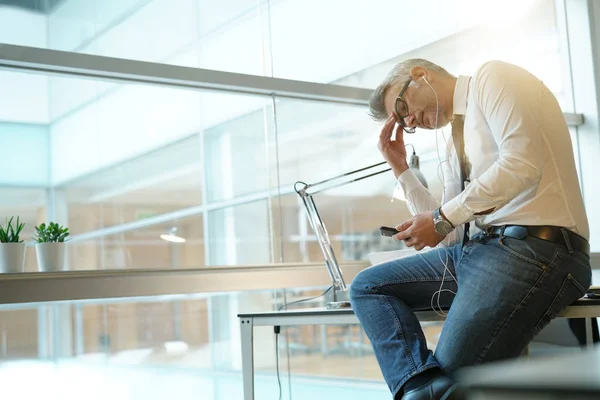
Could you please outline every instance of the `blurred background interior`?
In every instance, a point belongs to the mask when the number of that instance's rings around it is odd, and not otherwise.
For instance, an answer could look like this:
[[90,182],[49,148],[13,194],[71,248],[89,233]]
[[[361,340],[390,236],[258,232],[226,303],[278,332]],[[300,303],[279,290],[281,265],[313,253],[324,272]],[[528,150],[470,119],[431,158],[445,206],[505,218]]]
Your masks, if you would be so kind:
[[[33,226],[52,219],[70,227],[67,264],[70,271],[105,270],[190,269],[295,263],[322,263],[323,257],[292,184],[299,180],[311,183],[381,161],[376,145],[380,125],[370,120],[363,98],[355,102],[252,94],[238,90],[201,90],[164,85],[47,72],[2,64],[0,71],[0,139],[3,165],[0,169],[0,222],[13,215],[26,222],[25,239],[33,236]],[[432,0],[417,2],[405,0],[100,0],[1,0],[0,5],[0,60],[4,44],[79,53],[92,65],[102,66],[102,56],[312,83],[326,91],[337,85],[373,90],[396,62],[413,57],[427,58],[455,74],[469,75],[486,60],[499,59],[522,66],[542,79],[558,99],[564,113],[583,114],[583,121],[570,120],[570,129],[592,232],[592,251],[600,251],[600,218],[595,160],[600,155],[599,98],[600,39],[594,29],[600,14],[598,2],[579,0]],[[330,283],[308,287],[300,279],[296,288],[281,289],[275,282],[265,290],[244,289],[172,296],[0,305],[0,379],[4,391],[27,399],[42,395],[47,399],[129,399],[236,399],[242,396],[237,312],[272,310],[281,304],[320,294]],[[389,395],[366,336],[358,326],[284,328],[280,345],[280,367],[284,398],[388,399]],[[399,245],[379,235],[378,227],[402,222],[411,215],[403,201],[390,202],[395,179],[390,173],[318,194],[315,198],[340,263],[360,262],[366,267],[369,252],[400,249]],[[273,331],[256,329],[257,398],[278,398]],[[406,141],[414,146],[432,193],[439,199],[441,191],[434,133],[419,130]],[[578,342],[565,319],[552,324],[538,339],[530,354],[578,351]],[[423,324],[431,349],[435,347],[442,323]],[[35,249],[27,246],[25,273],[37,272]],[[322,298],[295,307],[323,306]],[[184,239],[173,243],[168,233]]]

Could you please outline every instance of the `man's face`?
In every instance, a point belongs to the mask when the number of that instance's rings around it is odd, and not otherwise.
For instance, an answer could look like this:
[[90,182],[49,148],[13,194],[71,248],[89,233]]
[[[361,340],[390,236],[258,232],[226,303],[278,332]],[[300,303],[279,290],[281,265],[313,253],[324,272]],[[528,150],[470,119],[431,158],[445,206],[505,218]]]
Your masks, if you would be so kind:
[[[437,128],[447,125],[449,121],[445,115],[445,111],[441,103],[436,106],[436,96],[431,88],[421,78],[416,81],[411,82],[402,95],[401,99],[408,105],[408,114],[404,119],[406,127],[416,127],[424,129],[436,129],[436,109],[437,111]],[[386,112],[390,115],[395,112],[396,100],[402,89],[403,84],[390,87],[385,96],[385,102]],[[395,117],[402,117],[405,115],[398,115]]]

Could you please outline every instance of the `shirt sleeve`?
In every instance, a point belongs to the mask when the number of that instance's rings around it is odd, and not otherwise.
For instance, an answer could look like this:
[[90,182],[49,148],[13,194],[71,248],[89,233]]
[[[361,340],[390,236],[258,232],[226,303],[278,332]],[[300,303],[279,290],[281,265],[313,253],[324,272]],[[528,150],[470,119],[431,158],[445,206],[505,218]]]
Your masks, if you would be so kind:
[[[434,210],[440,206],[440,203],[435,199],[431,193],[418,179],[410,169],[408,169],[398,176],[398,181],[402,187],[406,199],[407,205],[411,215]],[[460,184],[458,178],[454,175],[453,171],[448,162],[442,162],[441,166],[443,175],[444,185],[444,189],[442,197],[442,204],[446,199],[450,199],[460,194]],[[450,246],[459,242],[462,239],[463,227],[458,225],[442,242],[443,245]]]
[[462,193],[443,205],[442,211],[455,226],[477,219],[477,214],[501,208],[526,189],[534,186],[539,183],[544,165],[542,146],[543,140],[538,122],[541,114],[541,85],[539,80],[523,69],[506,63],[493,61],[484,65],[475,76],[472,88],[475,92],[470,97],[482,111],[498,146],[498,159],[485,171],[477,179],[473,179]]

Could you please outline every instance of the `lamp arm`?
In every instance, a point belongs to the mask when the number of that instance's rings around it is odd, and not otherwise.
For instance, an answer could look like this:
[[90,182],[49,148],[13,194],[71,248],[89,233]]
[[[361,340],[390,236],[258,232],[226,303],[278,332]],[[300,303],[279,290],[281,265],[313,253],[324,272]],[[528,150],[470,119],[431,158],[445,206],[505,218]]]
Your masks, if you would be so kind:
[[307,216],[314,233],[316,236],[322,253],[326,262],[326,266],[334,288],[344,291],[346,291],[347,287],[340,267],[331,244],[330,238],[324,223],[318,211],[313,195],[323,191],[365,179],[391,170],[384,161],[330,178],[311,184],[301,181],[295,182],[294,189],[302,199]]
[[[325,259],[328,272],[333,285],[333,302],[329,303],[328,307],[349,306],[349,300],[337,301],[347,295],[347,286],[344,280],[343,275],[331,243],[330,238],[324,223],[318,211],[313,195],[322,191],[342,186],[368,178],[391,170],[385,161],[375,164],[342,174],[311,184],[301,181],[297,181],[294,185],[294,189],[302,199],[307,216],[314,233],[317,238],[321,251]],[[415,161],[418,169],[418,159],[413,144],[408,144],[405,146],[411,146],[414,151],[410,161]]]
[[[317,182],[310,184],[301,181],[297,181],[294,185],[294,189],[300,196],[309,195],[313,195],[325,190],[326,190],[341,186],[374,176],[391,170],[390,166],[383,169],[379,168],[378,171],[354,178],[354,176],[369,170],[377,168],[387,164],[388,162],[385,161],[342,174]],[[302,185],[301,189],[298,185]]]
[[[390,167],[356,178],[352,178],[352,177],[361,173],[388,164],[384,161],[375,164],[345,173],[320,181],[310,184],[308,184],[302,181],[297,181],[294,185],[294,189],[301,197],[304,194],[316,194],[322,191],[338,187],[377,175],[391,170]],[[413,156],[415,156],[416,152],[414,146],[409,143],[404,146],[406,147],[410,146],[412,148]],[[298,185],[302,185],[301,189]]]

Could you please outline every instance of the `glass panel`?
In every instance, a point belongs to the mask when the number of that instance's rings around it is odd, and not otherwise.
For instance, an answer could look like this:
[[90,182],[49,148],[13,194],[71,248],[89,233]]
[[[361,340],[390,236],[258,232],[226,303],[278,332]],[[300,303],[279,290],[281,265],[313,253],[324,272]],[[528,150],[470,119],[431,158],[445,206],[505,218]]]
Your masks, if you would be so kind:
[[[299,180],[310,184],[381,162],[383,158],[377,148],[381,124],[371,120],[365,107],[295,100],[279,99],[277,103],[278,143],[278,172],[281,185],[291,185]],[[422,164],[430,162],[432,158],[436,158],[436,137],[431,130],[404,136],[408,155],[411,155],[413,147]],[[389,196],[393,187],[393,175],[392,179],[392,187],[377,188]],[[432,181],[437,177],[434,169],[434,174],[427,177]]]
[[0,308],[0,370],[2,370],[3,364],[14,360],[31,359],[36,359],[39,355],[37,325],[38,327],[38,313],[36,308],[22,309],[11,309],[8,307],[4,306]]
[[[437,63],[452,73],[469,75],[484,62],[497,59],[511,62],[524,67],[546,82],[562,101],[565,92],[555,11],[555,0],[498,1],[492,0],[454,0],[424,3],[421,7],[414,7],[407,1],[374,0],[367,3],[338,0],[323,2],[316,0],[291,0],[271,3],[270,24],[274,77],[375,88],[394,64],[408,58],[425,58]],[[386,22],[386,15],[400,15],[402,23]],[[306,20],[311,20],[311,30],[303,29]],[[426,25],[423,29],[423,9],[427,9]],[[336,21],[335,29],[331,30],[331,21]]]
[[[202,196],[202,177],[201,136],[196,134],[162,146],[155,150],[77,178],[57,188],[56,194],[68,204],[69,225],[74,232],[84,232],[141,220],[185,208],[201,205],[203,201]],[[120,143],[115,140],[115,147]]]
[[[63,184],[117,166],[142,169],[151,164],[153,169],[141,172],[158,174],[161,168],[168,167],[161,163],[174,164],[198,162],[202,153],[199,146],[189,143],[180,145],[187,149],[182,155],[184,160],[172,159],[179,148],[152,153],[164,147],[219,125],[227,121],[261,108],[268,98],[243,95],[226,94],[139,84],[107,84],[103,81],[59,77],[50,79],[50,100],[51,118],[50,133],[52,140],[52,179],[54,184]],[[194,148],[198,158],[193,158]],[[98,178],[111,179],[106,176]],[[163,171],[167,175],[171,171]]]
[[263,107],[258,108],[206,130],[204,135],[205,139],[204,157],[206,172],[207,202],[212,203],[231,199],[239,196],[267,190],[269,186],[269,178],[271,174],[275,175],[275,167],[269,165],[268,160],[275,160],[274,152],[269,153],[271,149],[267,147],[267,143],[271,143],[270,136],[273,131],[273,117],[271,101],[263,103]]
[[[408,1],[375,0],[368,3],[333,0],[324,3],[317,0],[287,0],[283,1],[229,0],[217,3],[207,0],[114,0],[91,3],[85,0],[21,1],[20,7],[0,6],[0,20],[7,21],[0,29],[0,42],[99,55],[236,72],[326,83],[343,82],[352,86],[374,87],[395,62],[410,57],[423,57],[439,63],[453,73],[471,74],[476,66],[491,59],[500,59],[524,66],[545,81],[562,101],[565,94],[562,79],[560,52],[553,0],[452,0],[426,3],[427,27],[422,29],[423,17],[421,7],[412,7]],[[385,15],[402,15],[402,24],[380,23]],[[336,21],[335,29],[331,30],[331,21]],[[311,21],[310,29],[306,29],[306,21]]]
[[[72,319],[79,322],[81,330],[76,332],[75,351],[80,361],[94,363],[102,360],[97,357],[98,352],[109,356],[109,364],[126,365],[132,362],[142,362],[148,365],[170,364],[170,358],[194,352],[194,367],[210,368],[212,363],[209,342],[209,333],[208,300],[206,296],[197,295],[184,297],[180,300],[164,301],[160,297],[140,302],[117,302],[102,304],[74,304],[73,307],[76,312]],[[148,349],[143,356],[139,349]],[[122,357],[110,357],[121,353]],[[128,363],[127,352],[131,357]]]
[[[10,104],[12,95],[7,93],[0,93],[0,118],[12,122],[0,122],[0,141],[5,149],[10,149],[10,151],[5,151],[2,157],[2,161],[6,167],[0,170],[0,186],[35,187],[46,187],[49,183],[49,137],[48,130],[46,125],[35,122],[35,118],[24,118],[23,112],[17,108],[25,105],[25,99],[14,95],[16,104]],[[2,77],[0,73],[0,88],[2,84]],[[31,108],[32,114],[35,114],[35,108]],[[7,74],[6,78],[13,74]]]
[[[416,55],[429,57],[456,73],[470,73],[474,67],[489,59],[503,59],[527,67],[546,81],[560,81],[560,64],[557,59],[558,45],[554,12],[554,0],[513,0],[500,2],[493,0],[451,0],[426,4],[428,29],[422,29],[422,11],[405,1],[374,0],[368,3],[333,0],[324,3],[317,0],[290,0],[280,1],[228,0],[217,3],[207,0],[114,0],[91,3],[85,0],[21,1],[18,6],[0,6],[0,20],[7,21],[0,29],[0,42],[99,55],[269,76],[273,73],[275,77],[320,82],[336,82],[360,71],[376,69],[381,80],[381,68],[371,68],[399,56],[405,57]],[[384,15],[402,15],[402,24],[380,23]],[[353,83],[370,86],[362,77]],[[311,21],[311,29],[306,30],[306,21]],[[331,21],[336,21],[335,30],[331,30]]]
[[197,268],[205,266],[205,256],[203,226],[203,215],[197,215],[120,233],[103,236],[97,239],[81,241],[77,240],[68,243],[69,259],[69,269],[73,270],[108,269],[136,269],[159,268],[163,269],[176,268]]
[[[376,163],[384,160],[376,148],[380,126],[371,120],[367,113],[367,107],[284,99],[278,99],[276,106],[277,115],[278,151],[277,159],[269,160],[272,164],[271,169],[278,167],[278,178],[282,186],[292,185],[299,180],[309,184]],[[275,140],[269,145],[274,148]]]
[[[83,302],[63,304],[50,304],[22,309],[6,306],[0,311],[0,378],[5,384],[5,389],[27,398],[46,397],[68,399],[81,398],[82,388],[95,386],[99,380],[104,383],[85,397],[96,400],[109,398],[122,399],[161,399],[169,394],[179,399],[197,398],[200,392],[212,399],[216,372],[213,368],[208,306],[210,300],[200,294],[171,299],[162,297],[114,301]],[[32,373],[40,377],[39,385],[22,385]]]
[[[118,399],[162,399],[167,395],[181,399],[206,399],[221,400],[242,398],[241,348],[238,313],[257,312],[273,309],[282,303],[281,292],[267,291],[240,292],[124,299],[52,303],[36,306],[0,306],[0,379],[5,383],[5,390],[16,389],[25,399],[41,395],[42,385],[45,397],[59,397],[67,400],[81,398],[81,387],[91,387],[100,380],[104,383],[90,394],[92,399],[104,399],[108,396]],[[374,365],[375,359],[366,342],[358,347],[364,336],[358,327],[332,326],[324,328],[308,327],[283,329],[279,337],[280,376],[286,393],[288,385],[287,349],[289,343],[293,398],[313,399],[316,390],[328,397],[347,391],[349,381],[356,392],[353,396],[375,393],[386,399],[386,389]],[[275,337],[272,327],[255,327],[254,334],[256,397],[260,398],[275,397],[278,393]],[[299,288],[286,294],[289,301],[324,290],[324,288]],[[21,385],[33,372],[42,378],[41,385]]]
[[[8,162],[18,163],[26,156],[29,161],[16,173],[0,173],[0,185],[50,185],[54,190],[55,220],[70,227],[73,235],[140,220],[182,209],[201,206],[207,197],[212,202],[226,197],[221,187],[236,187],[231,193],[236,195],[268,188],[268,174],[258,172],[257,159],[264,158],[265,128],[264,106],[272,102],[269,97],[229,94],[138,84],[115,84],[100,80],[49,76],[1,70],[0,81],[11,82],[11,89],[0,96],[0,112],[3,122],[0,126],[0,138],[9,142],[14,150]],[[35,99],[40,95],[46,100],[45,108],[33,102],[26,121],[20,109],[27,108],[26,94]],[[229,175],[225,172],[232,167],[238,168]],[[14,99],[11,93],[22,93]],[[205,175],[209,175],[209,183],[205,183]],[[244,125],[251,120],[256,123]]]
[[[47,85],[39,85],[39,92],[47,95],[49,112],[37,116],[46,119],[38,131],[33,131],[31,141],[13,148],[28,150],[40,165],[35,171],[46,174],[41,178],[26,176],[21,180],[27,183],[44,178],[51,189],[53,211],[47,215],[39,215],[36,224],[50,219],[68,226],[71,232],[69,267],[73,269],[201,267],[205,265],[203,220],[201,216],[189,219],[166,222],[160,217],[184,210],[193,215],[201,215],[208,209],[222,209],[216,202],[250,194],[263,202],[241,205],[233,211],[234,221],[246,221],[235,226],[238,236],[236,263],[265,263],[271,260],[268,202],[270,177],[275,175],[275,167],[264,160],[273,158],[266,145],[273,130],[271,99],[267,97],[228,94],[137,84],[114,84],[100,80],[42,76]],[[189,242],[181,246],[185,254],[177,257],[159,236],[175,226],[186,230],[188,225],[193,226]],[[24,129],[14,129],[20,118],[17,107],[3,109],[10,128],[3,131],[17,142],[28,136]],[[35,75],[3,70],[0,78],[17,82],[16,91],[25,92],[40,82],[28,80]],[[211,265],[230,265],[233,263],[216,255]],[[227,232],[218,227],[222,233],[215,232],[214,244]],[[103,230],[133,223],[117,234],[121,229]],[[45,158],[32,153],[38,148]],[[8,94],[0,99],[9,104]],[[8,174],[7,179],[14,179],[14,174]],[[211,226],[222,224],[213,220]],[[254,232],[260,226],[261,234]]]
[[[381,125],[372,121],[363,107],[294,100],[277,99],[278,162],[272,168],[278,167],[277,174],[283,188],[288,189],[297,181],[312,184],[382,162],[383,158],[377,148],[377,143]],[[411,217],[405,202],[397,200],[390,202],[395,184],[394,176],[390,171],[366,179],[321,191],[313,196],[320,215],[327,229],[338,261],[367,259],[367,255],[372,252],[404,249],[403,243],[381,236],[379,226],[396,226]],[[282,232],[284,261],[323,261],[323,256],[305,214],[305,208],[298,195],[294,193],[273,201],[272,208],[275,222],[281,220],[281,229],[276,222],[274,229]],[[429,131],[422,131],[412,135],[405,135],[405,142],[413,146],[420,160],[420,168],[434,197],[441,199],[443,185],[438,178],[435,134]],[[411,156],[412,148],[407,146],[407,153]]]
[[[162,399],[168,396],[183,400],[190,399],[225,400],[242,398],[241,347],[238,314],[274,310],[283,304],[284,292],[280,290],[163,296],[112,300],[106,299],[37,305],[0,305],[0,378],[7,393],[18,393],[24,398],[50,397],[68,400],[81,398],[82,388],[95,387],[86,398],[101,400],[108,397],[116,399]],[[308,326],[282,328],[277,341],[272,326],[254,327],[254,357],[256,398],[278,398],[277,359],[279,355],[279,373],[284,399],[289,397],[289,378],[294,399],[311,400],[316,398],[387,399],[389,395],[368,340],[358,325]],[[531,356],[546,356],[554,352],[579,352],[580,348],[573,335],[568,334],[567,320],[556,321],[556,328],[562,329],[560,335],[547,331],[544,339],[531,346]],[[285,300],[289,309],[309,308],[324,304],[322,298],[290,305],[292,301],[307,299],[323,292],[326,287],[299,287],[285,290]],[[435,350],[442,324],[422,322],[430,350]],[[23,385],[32,375],[40,377],[37,385]]]
[[[472,75],[477,67],[490,60],[501,60],[518,65],[528,70],[545,82],[557,97],[564,112],[573,111],[569,90],[566,49],[561,49],[561,43],[553,0],[499,1],[456,0],[443,2],[428,9],[428,25],[436,30],[415,28],[412,23],[421,23],[422,16],[411,17],[410,12],[421,13],[417,7],[412,10],[402,2],[390,2],[381,0],[360,9],[360,20],[366,21],[364,13],[374,11],[380,6],[386,9],[380,15],[390,14],[395,7],[402,8],[403,24],[383,24],[375,30],[368,24],[353,23],[346,18],[347,24],[342,25],[351,35],[358,34],[369,46],[361,47],[361,51],[356,51],[356,41],[350,41],[344,31],[343,40],[337,40],[336,58],[322,68],[340,68],[336,62],[343,66],[349,63],[342,57],[337,57],[343,45],[347,46],[347,57],[357,58],[368,64],[336,79],[327,80],[338,84],[371,88],[375,88],[398,62],[410,58],[425,58],[440,65],[455,75]],[[274,47],[275,72],[278,62],[292,62],[293,57],[284,59]],[[293,23],[288,20],[279,24],[286,29],[293,29]],[[410,38],[410,40],[379,40],[384,37]],[[319,40],[319,46],[326,48],[331,45],[324,40]],[[366,40],[369,34],[377,35],[377,39]],[[300,79],[297,73],[285,76]],[[381,58],[375,56],[383,53],[388,56]],[[300,53],[295,53],[299,57],[306,57]],[[335,36],[325,35],[333,40]],[[362,7],[357,3],[354,8]],[[331,13],[335,10],[332,4]]]
[[[404,249],[403,243],[381,235],[379,231],[379,226],[394,226],[405,221],[411,216],[404,202],[395,201],[391,204],[388,195],[373,192],[378,186],[384,186],[389,177],[379,176],[366,181],[349,185],[344,195],[320,193],[313,198],[329,235],[333,250],[338,261],[367,260],[370,253]],[[283,253],[285,262],[323,262],[324,258],[314,233],[308,221],[303,204],[299,204],[295,194],[286,196],[282,201],[283,216],[282,227]],[[358,192],[363,190],[374,195],[363,196],[350,193],[354,188]],[[279,215],[274,211],[274,216]]]
[[108,0],[98,2],[91,2],[87,0],[16,1],[10,6],[0,4],[0,20],[4,22],[0,28],[0,43],[15,44],[97,55],[262,75],[264,71],[263,52],[263,41],[261,23],[266,16],[260,12],[257,0],[229,0],[216,2],[208,0]]
[[261,200],[233,207],[229,207],[208,212],[207,217],[208,221],[207,244],[209,255],[207,262],[209,266],[263,264],[271,262],[275,262],[271,255],[271,232],[268,200]]

